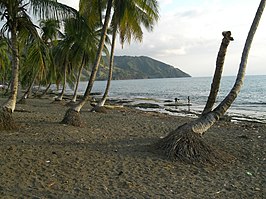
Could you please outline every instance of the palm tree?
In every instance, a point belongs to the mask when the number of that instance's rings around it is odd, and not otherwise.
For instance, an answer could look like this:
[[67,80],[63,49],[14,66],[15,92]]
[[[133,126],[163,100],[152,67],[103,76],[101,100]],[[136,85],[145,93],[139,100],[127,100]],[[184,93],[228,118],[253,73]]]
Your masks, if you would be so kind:
[[114,58],[114,52],[116,40],[117,32],[121,33],[120,34],[120,41],[123,47],[123,45],[126,40],[129,44],[133,35],[134,40],[142,41],[143,35],[141,26],[143,25],[146,29],[152,31],[154,23],[158,21],[159,16],[158,5],[156,0],[146,1],[122,0],[114,0],[114,11],[112,19],[112,41],[110,57],[109,64],[109,71],[107,83],[106,88],[104,94],[102,98],[94,109],[97,111],[98,108],[104,106],[110,87],[112,77]]
[[[75,13],[75,10],[69,7],[52,0],[0,0],[0,10],[1,18],[5,20],[5,23],[2,28],[2,32],[7,32],[7,35],[10,36],[10,43],[12,54],[12,66],[11,89],[11,94],[9,98],[6,103],[2,106],[2,110],[0,114],[0,128],[8,129],[13,128],[12,126],[13,122],[11,113],[14,112],[15,108],[18,89],[19,75],[19,68],[20,62],[18,44],[18,33],[21,26],[27,27],[28,30],[32,30],[35,29],[35,25],[32,22],[27,10],[29,6],[33,14],[37,16],[42,18],[49,17],[53,18],[60,17],[65,17],[69,14]],[[8,122],[9,119],[12,122]]]
[[202,114],[205,114],[211,111],[212,111],[212,109],[216,100],[216,98],[218,94],[223,68],[225,58],[228,45],[229,45],[230,41],[233,41],[233,37],[231,37],[231,32],[229,31],[225,31],[221,34],[224,36],[218,54],[216,62],[216,67],[215,72],[213,77],[213,81],[211,85],[211,88],[209,96],[207,102],[203,111]]
[[[69,18],[64,21],[64,33],[62,34],[62,38],[58,43],[58,44],[55,48],[55,60],[59,63],[58,66],[63,66],[62,70],[64,75],[63,87],[62,92],[56,100],[62,100],[62,94],[64,90],[66,83],[66,79],[70,85],[74,85],[73,80],[76,79],[75,88],[75,93],[73,97],[72,102],[76,101],[77,90],[82,70],[84,66],[88,65],[90,60],[92,60],[95,55],[96,47],[98,42],[99,42],[97,37],[98,31],[95,31],[93,27],[90,27],[84,17],[79,15],[74,18]],[[66,76],[66,72],[70,73],[72,77],[76,76],[73,74],[79,71],[76,78],[70,78],[69,75],[67,80]]]
[[46,46],[53,47],[55,45],[56,45],[58,38],[59,38],[63,35],[62,34],[60,30],[60,25],[59,20],[55,19],[45,19],[47,20],[42,20],[40,21],[41,37],[43,41],[48,45]]
[[243,84],[246,68],[249,53],[254,36],[256,31],[265,6],[265,0],[261,0],[261,1],[252,24],[246,40],[246,42],[242,54],[241,60],[237,77],[234,85],[229,93],[225,98],[214,110],[207,113],[195,120],[178,127],[178,128],[170,133],[156,144],[157,148],[162,150],[168,157],[189,162],[199,162],[203,163],[208,162],[216,162],[218,155],[210,146],[206,144],[201,136],[228,110],[238,95]]
[[[109,66],[109,78],[106,89],[105,93],[101,101],[100,105],[105,103],[108,91],[109,91],[110,84],[112,73],[115,41],[118,28],[119,30],[121,43],[123,44],[126,40],[130,42],[131,40],[131,36],[133,35],[135,39],[140,40],[142,39],[142,31],[140,27],[142,23],[147,29],[152,29],[154,21],[158,20],[158,5],[156,0],[142,1],[128,1],[114,0],[114,11],[112,23],[113,34],[112,37],[112,43],[111,58]],[[103,41],[107,31],[107,25],[109,22],[111,9],[112,5],[112,1],[109,0],[107,6],[104,24],[103,27],[103,33],[98,51],[89,82],[86,90],[82,100],[75,106],[74,106],[67,111],[63,120],[62,123],[69,124],[76,126],[80,126],[81,122],[79,114],[80,110],[89,98],[90,92],[94,83],[100,60],[101,56],[101,52],[103,47],[103,43],[101,43]]]
[[52,53],[54,49],[57,45],[60,38],[62,38],[63,34],[60,30],[60,23],[58,19],[46,19],[40,21],[41,37],[43,41],[49,49],[49,56],[51,59],[49,63],[45,69],[45,74],[43,78],[39,80],[41,84],[47,86],[43,93],[39,96],[41,97],[45,95],[48,91],[53,82],[56,82],[57,75],[58,71],[56,66],[55,65]]
[[21,102],[25,103],[25,101],[29,96],[33,86],[36,81],[41,81],[46,74],[47,69],[50,64],[51,66],[51,58],[49,49],[39,36],[38,36],[29,40],[24,46],[23,53],[22,57],[24,57],[24,59],[22,59],[21,65],[21,69],[20,74],[22,87],[26,84],[29,86],[19,102]]
[[101,60],[102,52],[104,48],[105,40],[107,35],[107,31],[111,15],[111,12],[113,0],[108,0],[106,12],[103,26],[101,31],[101,36],[96,56],[92,69],[90,78],[85,92],[83,98],[78,104],[73,106],[69,109],[67,111],[61,123],[68,124],[70,124],[74,126],[81,126],[81,122],[79,113],[81,109],[89,99],[89,97],[93,84],[95,80],[96,76],[99,66]]

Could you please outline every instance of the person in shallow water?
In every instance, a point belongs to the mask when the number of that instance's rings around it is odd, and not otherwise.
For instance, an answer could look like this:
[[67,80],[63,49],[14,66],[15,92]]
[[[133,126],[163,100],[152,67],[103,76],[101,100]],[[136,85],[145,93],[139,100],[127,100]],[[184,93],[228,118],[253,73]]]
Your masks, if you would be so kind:
[[175,107],[177,110],[177,105],[179,101],[179,99],[177,98],[175,98]]

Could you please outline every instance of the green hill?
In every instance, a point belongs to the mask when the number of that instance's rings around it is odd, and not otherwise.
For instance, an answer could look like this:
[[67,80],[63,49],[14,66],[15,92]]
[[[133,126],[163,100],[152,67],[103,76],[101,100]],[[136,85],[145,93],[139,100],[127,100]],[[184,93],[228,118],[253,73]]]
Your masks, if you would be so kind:
[[[126,79],[141,79],[164,78],[171,78],[190,77],[190,75],[184,72],[179,69],[172,66],[159,61],[153,59],[149,57],[142,56],[138,57],[132,56],[115,56],[114,61],[114,66],[113,79],[119,80]],[[108,71],[108,67],[106,66],[102,66],[99,70],[97,75],[97,79],[99,80],[103,80],[107,79]]]

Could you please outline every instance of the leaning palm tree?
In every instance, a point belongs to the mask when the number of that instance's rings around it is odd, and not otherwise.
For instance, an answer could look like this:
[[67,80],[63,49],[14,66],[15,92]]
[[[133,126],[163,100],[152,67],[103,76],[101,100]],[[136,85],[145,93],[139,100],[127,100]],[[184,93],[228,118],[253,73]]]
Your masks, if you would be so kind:
[[103,26],[101,32],[101,36],[96,56],[92,69],[89,81],[85,92],[83,96],[83,99],[77,104],[68,109],[61,123],[68,124],[75,126],[81,126],[81,121],[79,113],[81,109],[86,103],[89,99],[89,96],[93,86],[94,80],[95,82],[97,72],[98,70],[102,55],[102,52],[104,48],[105,42],[107,35],[107,31],[109,23],[111,16],[111,12],[113,1],[114,0],[108,0],[106,12]]
[[114,52],[116,40],[117,32],[121,33],[120,34],[120,41],[123,47],[123,45],[126,40],[129,44],[132,38],[132,37],[137,41],[141,42],[143,38],[142,26],[144,26],[148,31],[152,31],[154,24],[158,21],[159,15],[158,4],[156,0],[146,1],[122,0],[114,0],[114,11],[112,19],[112,41],[110,57],[109,64],[109,71],[107,83],[105,91],[103,96],[99,102],[93,110],[97,110],[99,107],[103,107],[107,99],[108,94],[110,87],[112,76],[114,60]]
[[34,85],[34,84],[37,80],[40,81],[46,74],[47,68],[51,63],[51,58],[49,49],[39,36],[32,38],[24,45],[23,54],[24,59],[21,62],[21,68],[20,73],[21,81],[20,81],[22,85],[23,86],[27,85],[28,86],[24,94],[20,100],[20,102],[26,103],[25,102],[25,101],[29,96]]
[[12,119],[12,113],[15,109],[18,89],[19,75],[19,67],[20,63],[18,44],[18,37],[19,27],[22,26],[27,27],[29,31],[35,29],[35,26],[32,21],[27,10],[29,7],[32,13],[38,17],[45,18],[45,17],[49,18],[64,17],[71,13],[71,14],[75,13],[75,10],[65,5],[61,4],[54,0],[0,0],[0,13],[1,17],[5,22],[2,28],[2,32],[6,32],[6,33],[10,38],[10,44],[12,51],[12,66],[11,89],[11,94],[9,98],[2,108],[0,115],[0,128],[7,129],[13,128],[12,125],[14,123]]
[[164,152],[167,156],[171,158],[189,162],[199,162],[203,163],[210,162],[214,163],[217,159],[217,153],[208,145],[203,140],[202,136],[208,129],[212,127],[219,118],[225,114],[225,113],[230,107],[238,95],[243,84],[247,63],[249,53],[254,36],[256,31],[265,6],[265,0],[261,0],[261,1],[252,24],[246,40],[246,42],[242,54],[241,60],[237,77],[234,85],[229,93],[225,98],[214,110],[207,113],[195,120],[178,127],[178,128],[170,133],[156,144],[156,147]]
[[[142,39],[142,35],[141,24],[145,26],[148,29],[152,29],[154,23],[158,18],[158,4],[156,0],[142,1],[130,1],[114,0],[114,11],[112,23],[113,27],[112,44],[110,66],[109,74],[109,78],[104,96],[100,103],[100,106],[104,104],[106,100],[110,85],[112,74],[115,41],[118,28],[119,29],[121,42],[122,44],[126,41],[131,41],[132,34],[135,39],[140,40]],[[67,111],[63,120],[62,123],[69,124],[76,126],[80,126],[81,122],[79,114],[80,110],[89,98],[90,93],[95,79],[99,64],[101,55],[100,51],[98,51],[97,56],[91,75],[88,85],[83,98],[76,106],[74,106]],[[107,6],[107,7],[103,29],[104,30],[109,21],[111,7],[113,2],[109,0]],[[100,44],[100,46],[104,44]]]

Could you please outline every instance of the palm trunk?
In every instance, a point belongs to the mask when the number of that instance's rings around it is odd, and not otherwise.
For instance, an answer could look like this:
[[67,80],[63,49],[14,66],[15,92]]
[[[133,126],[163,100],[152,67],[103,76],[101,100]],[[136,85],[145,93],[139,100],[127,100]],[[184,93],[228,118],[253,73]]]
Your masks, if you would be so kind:
[[68,110],[67,111],[61,123],[68,124],[75,126],[81,126],[81,121],[79,113],[81,109],[85,104],[88,101],[90,93],[94,83],[99,66],[104,46],[107,33],[107,30],[111,15],[111,11],[113,0],[108,0],[107,8],[104,23],[102,30],[101,37],[94,64],[92,68],[91,75],[85,92],[82,100],[76,105],[72,107]]
[[43,93],[42,92],[41,97],[47,94],[48,91],[52,83],[50,82]]
[[233,39],[231,36],[231,32],[229,31],[223,32],[223,34],[224,37],[221,44],[220,49],[217,56],[215,73],[214,74],[210,92],[207,102],[204,109],[202,113],[203,115],[211,111],[213,107],[217,97],[220,85],[221,78],[223,69],[224,62],[226,54],[227,48],[229,44]]
[[38,75],[38,72],[37,72],[34,77],[32,81],[28,87],[24,94],[20,100],[20,101],[24,99],[27,99],[29,96],[31,92],[33,86],[35,82]]
[[60,94],[57,98],[54,99],[57,101],[62,101],[63,100],[64,92],[65,94],[66,84],[66,80],[67,72],[67,68],[65,65],[64,72],[64,76],[62,90]]
[[83,98],[78,105],[74,107],[74,109],[76,112],[80,112],[80,110],[85,104],[88,101],[90,93],[94,83],[99,66],[104,46],[107,33],[107,30],[110,19],[111,13],[112,4],[113,0],[108,0],[108,2],[105,19],[104,24],[102,31],[101,37],[98,50],[96,55],[96,59],[93,66],[91,73],[91,75],[89,80],[88,85],[84,94]]
[[261,0],[260,4],[253,22],[247,37],[245,45],[242,54],[241,60],[237,77],[236,81],[233,87],[229,93],[223,101],[212,111],[191,122],[179,127],[157,143],[157,148],[162,149],[170,158],[182,160],[189,162],[214,162],[217,160],[218,154],[209,146],[205,143],[201,136],[205,132],[228,110],[236,98],[243,84],[249,52],[251,47],[252,42],[265,6],[265,0]]
[[113,70],[114,58],[114,54],[116,39],[117,27],[116,25],[113,31],[112,40],[112,42],[111,51],[109,65],[109,71],[107,83],[105,91],[103,96],[99,103],[96,105],[100,107],[103,106],[104,106],[105,102],[106,102],[110,87],[111,83]]
[[12,27],[11,32],[12,58],[12,69],[11,88],[11,94],[7,102],[3,105],[3,109],[11,113],[14,112],[16,104],[16,102],[18,91],[19,72],[19,54],[17,38],[17,32],[16,30],[17,24],[14,24]]
[[79,84],[82,71],[84,63],[84,55],[82,61],[82,62],[79,69],[77,78],[75,87],[73,97],[71,101],[74,102],[76,102],[77,97],[77,93]]
[[11,88],[11,94],[9,98],[6,103],[2,106],[2,110],[0,110],[0,130],[7,130],[16,129],[17,127],[14,120],[13,121],[12,113],[13,113],[15,109],[17,96],[18,92],[19,70],[19,54],[17,38],[17,24],[16,22],[12,25],[11,32],[11,38],[12,58],[12,67]]

